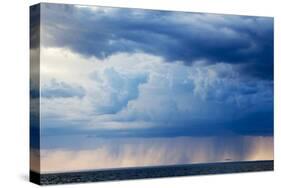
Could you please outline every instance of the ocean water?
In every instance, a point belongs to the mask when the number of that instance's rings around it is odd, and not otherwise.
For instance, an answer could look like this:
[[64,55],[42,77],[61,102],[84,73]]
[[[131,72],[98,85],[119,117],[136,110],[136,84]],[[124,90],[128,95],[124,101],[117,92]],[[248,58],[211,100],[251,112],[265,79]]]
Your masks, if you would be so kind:
[[178,165],[160,166],[150,167],[128,168],[101,170],[86,171],[78,172],[56,173],[42,174],[40,175],[34,172],[31,172],[31,177],[35,176],[39,177],[40,184],[45,185],[55,184],[74,183],[91,182],[106,181],[121,180],[132,179],[155,178],[165,177],[186,176],[199,175],[214,174],[229,173],[248,172],[265,171],[269,171],[273,170],[273,160],[268,160],[266,161],[253,161],[235,162],[213,163],[198,164]]

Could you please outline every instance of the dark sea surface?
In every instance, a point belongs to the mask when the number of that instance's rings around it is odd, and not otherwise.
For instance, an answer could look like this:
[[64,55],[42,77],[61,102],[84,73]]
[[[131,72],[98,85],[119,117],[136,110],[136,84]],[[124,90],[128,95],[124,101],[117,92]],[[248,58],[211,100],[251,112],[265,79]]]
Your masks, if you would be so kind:
[[274,160],[268,160],[266,161],[260,161],[238,162],[209,163],[203,164],[195,164],[177,165],[163,166],[134,168],[98,170],[78,172],[55,173],[45,174],[39,174],[35,172],[31,172],[30,175],[31,181],[43,185],[60,184],[69,183],[92,182],[133,179],[153,178],[166,177],[184,176],[201,175],[212,174],[233,173],[244,172],[267,171],[272,171]]

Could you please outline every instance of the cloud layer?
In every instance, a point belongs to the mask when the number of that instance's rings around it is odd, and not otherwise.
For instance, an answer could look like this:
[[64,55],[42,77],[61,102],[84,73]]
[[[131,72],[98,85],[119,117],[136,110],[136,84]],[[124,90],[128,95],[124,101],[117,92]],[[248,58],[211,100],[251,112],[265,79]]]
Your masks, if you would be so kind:
[[63,82],[59,82],[54,79],[47,84],[49,85],[43,85],[42,87],[43,93],[42,91],[41,97],[46,98],[62,98],[77,97],[81,98],[84,97],[85,93],[84,89],[81,87],[77,87],[69,85],[68,84]]
[[47,4],[42,4],[42,45],[48,47],[59,47],[68,48],[75,52],[87,56],[94,56],[98,58],[103,59],[120,52],[125,52],[129,53],[142,52],[164,57],[167,62],[182,61],[188,65],[197,60],[206,60],[207,63],[211,64],[219,62],[226,62],[230,64],[242,64],[241,69],[250,76],[269,79],[273,79],[273,19],[264,17],[237,16],[227,15],[210,14],[158,11],[135,9],[123,9],[95,7],[93,8],[79,6]]
[[[200,61],[188,66],[181,62],[168,63],[162,58],[153,55],[141,53],[120,53],[109,57],[103,60],[94,57],[89,59],[64,49],[58,48],[47,49],[42,47],[42,77],[41,81],[43,86],[41,91],[42,119],[42,127],[46,134],[69,133],[74,132],[99,136],[139,136],[143,137],[160,136],[208,135],[237,134],[271,135],[273,130],[273,83],[269,80],[261,80],[257,82],[256,78],[244,76],[239,70],[239,66],[224,63],[208,64]],[[64,71],[56,74],[55,58],[59,60]],[[54,79],[61,80],[58,84]]]

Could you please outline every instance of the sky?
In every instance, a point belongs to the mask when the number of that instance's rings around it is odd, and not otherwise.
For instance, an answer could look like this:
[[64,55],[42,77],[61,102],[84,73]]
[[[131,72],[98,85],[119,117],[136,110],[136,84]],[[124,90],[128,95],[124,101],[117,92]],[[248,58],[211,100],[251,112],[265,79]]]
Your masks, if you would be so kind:
[[[53,171],[82,170],[86,168],[99,168],[175,164],[232,160],[273,159],[273,18],[196,13],[161,11],[119,8],[54,4],[41,4],[40,37],[40,115],[42,170]],[[104,164],[100,166],[93,165],[94,156],[104,156]],[[172,144],[178,146],[168,160],[164,157]],[[138,154],[144,151],[149,152],[145,156],[150,160],[139,162]],[[31,39],[31,52],[38,50],[35,37]],[[150,161],[156,151],[161,154],[158,160]],[[38,97],[35,86],[31,85],[31,93]],[[61,161],[69,160],[69,166],[60,166]],[[30,31],[35,33],[39,27],[35,24]],[[228,140],[223,148],[218,140]],[[89,163],[80,164],[86,159],[91,159]],[[236,148],[237,143],[242,143],[240,148]],[[40,146],[32,145],[36,150]],[[208,151],[208,143],[212,145]]]

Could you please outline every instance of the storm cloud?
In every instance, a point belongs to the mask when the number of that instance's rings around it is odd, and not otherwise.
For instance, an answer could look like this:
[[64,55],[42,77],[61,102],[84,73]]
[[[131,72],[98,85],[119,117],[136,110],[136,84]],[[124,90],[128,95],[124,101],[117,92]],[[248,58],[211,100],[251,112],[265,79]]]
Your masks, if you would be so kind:
[[42,3],[40,7],[41,17],[41,46],[40,51],[41,61],[40,66],[41,72],[41,127],[45,135],[80,134],[101,137],[158,137],[236,135],[273,135],[273,18],[195,13],[177,12],[119,8],[78,6],[74,5],[48,4]]
[[164,57],[167,62],[182,61],[188,65],[192,64],[195,60],[204,60],[210,64],[221,62],[232,64],[239,64],[242,72],[248,75],[260,78],[273,79],[273,19],[265,17],[239,16],[210,14],[144,10],[140,9],[120,9],[97,7],[91,8],[80,6],[76,6],[48,4],[42,4],[42,28],[44,32],[42,35],[42,45],[52,47],[65,47],[86,56],[93,56],[103,59],[113,54],[120,52],[126,52],[131,53],[139,51]]
[[[152,165],[156,165],[253,160],[273,160],[273,106],[274,102],[273,57],[273,18],[265,17],[226,15],[118,8],[40,3],[32,12],[30,33],[39,33],[31,38],[31,58],[40,58],[40,64],[31,77],[31,134],[36,140],[31,142],[31,154],[36,161],[40,160],[41,172],[130,167]],[[33,169],[37,171],[39,167],[34,164]]]
[[[241,135],[273,135],[273,83],[269,80],[263,80],[257,81],[251,77],[240,77],[239,70],[235,65],[221,63],[202,65],[201,63],[187,66],[180,62],[167,63],[164,59],[145,54],[117,54],[103,60],[93,59],[86,59],[82,56],[77,55],[71,56],[72,52],[59,49],[50,51],[43,48],[42,55],[44,62],[49,62],[55,56],[66,65],[65,70],[67,74],[63,76],[64,82],[71,83],[75,82],[85,88],[83,98],[76,97],[68,98],[58,96],[56,92],[53,92],[53,97],[46,97],[41,99],[42,111],[42,128],[47,135],[66,134],[83,134],[101,137],[159,137],[222,135],[236,134]],[[43,72],[44,77],[43,81],[46,88],[42,91],[52,91],[53,86],[47,83],[52,82],[53,74]],[[54,64],[42,63],[43,69],[48,69]],[[75,78],[73,71],[84,76]],[[85,74],[83,66],[91,65]],[[72,89],[80,89],[72,85]],[[80,71],[76,66],[80,67]]]

